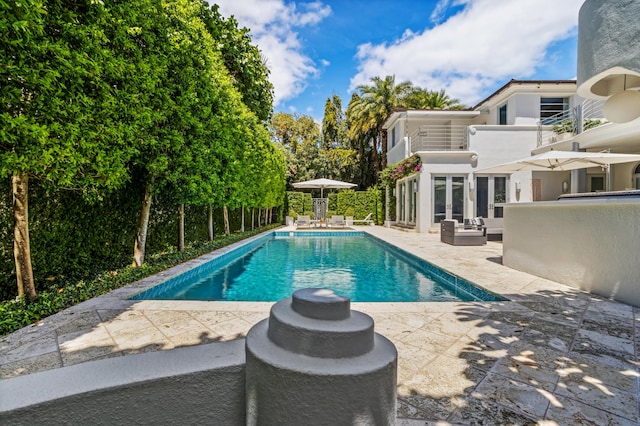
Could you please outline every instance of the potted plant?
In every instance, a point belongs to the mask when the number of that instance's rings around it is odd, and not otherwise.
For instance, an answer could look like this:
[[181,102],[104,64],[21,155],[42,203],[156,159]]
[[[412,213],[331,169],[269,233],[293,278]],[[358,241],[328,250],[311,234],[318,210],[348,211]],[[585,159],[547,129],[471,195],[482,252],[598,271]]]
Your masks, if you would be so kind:
[[560,122],[553,124],[552,128],[554,133],[557,135],[555,140],[559,141],[566,140],[574,136],[575,136],[576,124],[575,119],[565,119]]

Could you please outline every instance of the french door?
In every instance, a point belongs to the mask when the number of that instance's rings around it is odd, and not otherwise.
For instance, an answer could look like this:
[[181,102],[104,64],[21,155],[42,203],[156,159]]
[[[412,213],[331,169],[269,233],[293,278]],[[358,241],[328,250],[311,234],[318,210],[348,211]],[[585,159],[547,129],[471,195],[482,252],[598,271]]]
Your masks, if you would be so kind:
[[488,218],[499,218],[503,217],[503,206],[507,201],[507,176],[476,176],[476,192],[475,196],[476,204],[476,216]]
[[433,189],[433,223],[436,224],[445,219],[454,219],[462,223],[464,218],[465,203],[464,188],[465,176],[444,175],[442,176],[434,176],[432,181]]
[[399,222],[415,226],[417,218],[417,201],[418,179],[414,178],[399,184],[399,193],[398,202],[399,206],[398,219]]

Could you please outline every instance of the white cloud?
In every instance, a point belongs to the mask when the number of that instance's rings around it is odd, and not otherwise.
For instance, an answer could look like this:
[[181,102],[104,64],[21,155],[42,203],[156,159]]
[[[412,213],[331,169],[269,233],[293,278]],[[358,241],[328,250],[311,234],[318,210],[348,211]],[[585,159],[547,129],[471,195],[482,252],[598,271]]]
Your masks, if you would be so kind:
[[[448,94],[467,104],[473,104],[486,96],[487,89],[499,82],[515,78],[526,78],[534,74],[537,68],[544,67],[546,51],[552,43],[574,35],[577,29],[578,11],[584,0],[457,0],[452,3],[459,11],[442,23],[418,33],[407,31],[395,42],[376,45],[370,43],[359,46],[356,57],[360,62],[357,73],[350,81],[350,91],[362,84],[368,84],[371,78],[376,76],[395,75],[398,82],[408,80],[416,85],[433,90],[445,89]],[[430,17],[435,23],[444,16],[451,2],[447,0],[440,0]]]
[[431,21],[436,23],[440,23],[443,19],[445,15],[446,10],[449,6],[450,0],[440,0],[436,5],[433,10],[431,15],[430,18]]
[[315,63],[309,57],[302,53],[302,46],[296,28],[317,24],[331,14],[331,8],[319,1],[303,4],[297,7],[295,3],[285,4],[284,0],[216,0],[221,14],[226,17],[235,16],[240,26],[249,28],[254,43],[258,45],[262,52],[266,56],[271,73],[270,80],[275,86],[275,105],[284,100],[293,98],[304,90],[308,79],[317,75],[319,71]]

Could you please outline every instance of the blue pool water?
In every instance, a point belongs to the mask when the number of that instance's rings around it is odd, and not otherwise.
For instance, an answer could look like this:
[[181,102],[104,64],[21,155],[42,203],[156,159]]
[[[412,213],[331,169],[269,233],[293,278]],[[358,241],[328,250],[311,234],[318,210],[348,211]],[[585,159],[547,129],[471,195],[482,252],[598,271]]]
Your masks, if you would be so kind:
[[295,290],[310,287],[330,288],[337,294],[348,297],[354,302],[480,301],[495,301],[504,299],[486,292],[463,279],[438,268],[389,244],[361,232],[338,232],[330,233],[296,232],[293,236],[284,232],[274,232],[232,251],[137,295],[132,299],[177,300],[275,301],[290,297]]

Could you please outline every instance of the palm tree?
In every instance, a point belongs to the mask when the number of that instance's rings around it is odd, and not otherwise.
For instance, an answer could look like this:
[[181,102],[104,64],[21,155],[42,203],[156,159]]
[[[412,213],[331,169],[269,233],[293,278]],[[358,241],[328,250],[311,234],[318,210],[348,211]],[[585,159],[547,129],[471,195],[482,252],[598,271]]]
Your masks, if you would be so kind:
[[435,91],[418,88],[414,88],[412,92],[407,95],[404,100],[407,108],[438,110],[458,110],[466,108],[458,99],[449,97],[442,88],[439,92]]
[[[382,134],[380,127],[391,111],[396,108],[405,106],[403,100],[407,95],[413,91],[413,84],[407,81],[397,84],[395,82],[395,76],[386,76],[385,78],[375,77],[371,79],[372,85],[358,85],[359,96],[354,96],[347,110],[347,118],[350,122],[349,135],[352,139],[365,138],[372,141],[372,160],[374,164],[374,169],[376,174],[386,166],[386,157],[387,143],[386,134]],[[381,138],[381,160],[378,155],[378,142]]]

